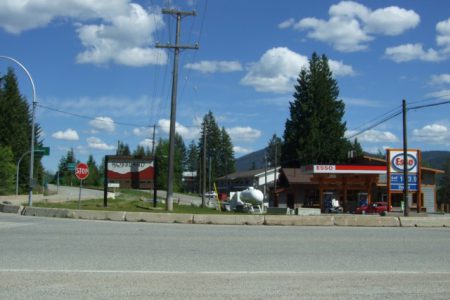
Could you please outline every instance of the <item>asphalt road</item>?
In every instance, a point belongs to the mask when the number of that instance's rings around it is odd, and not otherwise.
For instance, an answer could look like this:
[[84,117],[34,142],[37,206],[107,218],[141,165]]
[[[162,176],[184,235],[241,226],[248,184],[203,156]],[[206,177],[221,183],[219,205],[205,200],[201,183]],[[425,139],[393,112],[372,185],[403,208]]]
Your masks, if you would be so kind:
[[0,213],[0,299],[124,299],[128,298],[153,299],[411,299],[447,299],[450,292],[450,230],[445,228],[385,228],[238,226],[132,223],[27,217]]

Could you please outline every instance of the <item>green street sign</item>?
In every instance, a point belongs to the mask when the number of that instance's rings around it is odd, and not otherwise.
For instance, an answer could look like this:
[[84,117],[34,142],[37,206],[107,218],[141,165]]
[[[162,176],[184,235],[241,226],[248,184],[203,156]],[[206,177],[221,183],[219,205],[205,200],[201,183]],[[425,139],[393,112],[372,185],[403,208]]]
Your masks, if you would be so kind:
[[67,170],[71,171],[75,171],[76,163],[68,163],[66,164]]
[[50,147],[38,147],[33,151],[36,153],[40,154],[44,156],[49,156],[50,154]]

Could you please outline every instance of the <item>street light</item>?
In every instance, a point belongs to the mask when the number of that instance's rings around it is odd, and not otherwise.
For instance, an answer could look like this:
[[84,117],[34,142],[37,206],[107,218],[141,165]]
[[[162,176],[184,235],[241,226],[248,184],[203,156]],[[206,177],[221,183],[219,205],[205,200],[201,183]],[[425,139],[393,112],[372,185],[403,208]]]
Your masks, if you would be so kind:
[[17,60],[8,56],[0,55],[0,58],[6,59],[12,61],[18,65],[23,69],[30,80],[32,87],[33,100],[32,105],[32,123],[31,142],[30,153],[31,151],[29,178],[29,195],[28,204],[31,208],[32,204],[32,195],[34,183],[33,177],[34,167],[34,155],[35,133],[35,111],[37,102],[36,99],[36,94],[34,82],[29,72],[24,65]]

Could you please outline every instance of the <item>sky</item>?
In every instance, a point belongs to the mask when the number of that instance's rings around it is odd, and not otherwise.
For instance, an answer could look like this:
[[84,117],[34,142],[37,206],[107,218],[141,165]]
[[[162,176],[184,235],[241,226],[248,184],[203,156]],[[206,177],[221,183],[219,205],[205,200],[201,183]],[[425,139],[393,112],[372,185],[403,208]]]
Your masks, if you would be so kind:
[[[185,49],[180,53],[176,117],[176,129],[187,144],[198,141],[202,119],[209,111],[213,113],[219,126],[226,129],[232,140],[236,158],[266,147],[273,133],[282,138],[296,79],[302,68],[306,68],[313,52],[326,55],[340,90],[339,98],[345,102],[346,137],[358,139],[365,151],[376,153],[385,149],[402,147],[402,98],[407,101],[407,134],[409,147],[424,150],[450,150],[450,104],[445,104],[450,98],[450,1],[381,1],[219,0],[59,0],[0,0],[0,55],[17,59],[30,72],[36,88],[36,120],[42,128],[41,137],[51,153],[41,161],[48,171],[55,171],[60,160],[72,148],[77,159],[85,162],[91,153],[99,164],[103,156],[115,154],[118,141],[128,144],[132,151],[139,145],[152,148],[155,125],[155,141],[168,138],[174,50],[156,48],[156,44],[175,44],[176,17],[160,13],[165,8],[196,12],[196,16],[184,16],[181,20],[180,45],[200,45],[198,50]],[[0,74],[4,74],[9,66],[15,69],[22,94],[32,103],[32,89],[30,80],[18,65],[7,59],[0,59]],[[439,105],[420,108],[430,104]]]

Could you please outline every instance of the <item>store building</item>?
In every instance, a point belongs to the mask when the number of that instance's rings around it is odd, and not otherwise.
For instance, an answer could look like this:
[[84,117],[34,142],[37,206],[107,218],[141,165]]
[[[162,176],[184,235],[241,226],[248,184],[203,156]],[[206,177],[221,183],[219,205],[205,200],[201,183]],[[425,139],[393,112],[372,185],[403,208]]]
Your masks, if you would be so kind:
[[[281,169],[275,206],[292,208],[303,207],[312,207],[324,209],[325,204],[333,198],[337,199],[345,212],[354,212],[360,204],[382,201],[388,202],[395,210],[401,210],[401,203],[403,199],[403,193],[388,193],[387,167],[386,160],[364,156],[354,159],[351,164],[339,165],[312,165],[299,168],[285,168]],[[410,208],[425,212],[435,212],[437,208],[437,197],[436,174],[443,173],[443,171],[420,166],[420,187],[417,192],[411,193]]]

